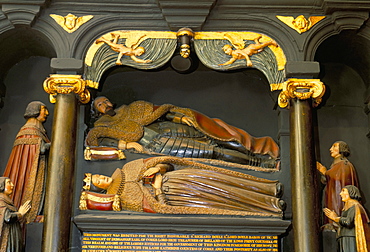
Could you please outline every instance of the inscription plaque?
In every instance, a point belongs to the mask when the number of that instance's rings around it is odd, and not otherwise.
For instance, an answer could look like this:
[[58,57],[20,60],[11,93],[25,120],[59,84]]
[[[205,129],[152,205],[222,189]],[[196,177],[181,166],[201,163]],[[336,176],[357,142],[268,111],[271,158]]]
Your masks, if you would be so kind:
[[234,234],[190,234],[168,233],[164,234],[160,233],[106,233],[84,232],[82,238],[82,252],[132,251],[148,252],[179,251],[255,251],[259,252],[274,251],[278,252],[278,236]]

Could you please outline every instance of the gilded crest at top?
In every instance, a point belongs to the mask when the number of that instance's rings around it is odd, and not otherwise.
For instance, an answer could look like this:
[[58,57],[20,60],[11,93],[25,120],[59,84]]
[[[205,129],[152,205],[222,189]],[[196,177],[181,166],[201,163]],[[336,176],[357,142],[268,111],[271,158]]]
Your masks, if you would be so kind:
[[50,14],[50,15],[63,29],[69,33],[73,33],[75,31],[83,24],[90,20],[90,19],[94,17],[91,15],[89,15],[78,17],[70,13],[66,16],[62,16],[54,14]]
[[295,18],[291,16],[276,16],[278,19],[290,27],[295,30],[300,34],[307,31],[313,26],[320,21],[326,17],[324,16],[312,16],[307,19],[302,15],[299,16]]

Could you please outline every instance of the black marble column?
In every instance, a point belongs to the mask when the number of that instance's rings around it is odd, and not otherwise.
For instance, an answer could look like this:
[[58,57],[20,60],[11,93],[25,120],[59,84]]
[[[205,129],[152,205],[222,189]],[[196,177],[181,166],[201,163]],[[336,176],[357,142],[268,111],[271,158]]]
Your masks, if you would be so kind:
[[[294,251],[308,251],[313,252],[320,251],[320,232],[319,227],[320,215],[319,202],[320,204],[319,190],[317,184],[317,178],[316,163],[314,153],[312,113],[312,98],[304,99],[290,98],[290,130],[291,134],[290,143],[291,184],[292,192],[293,231],[294,237]],[[289,62],[286,67],[286,76],[302,79],[306,79],[314,77],[319,73],[319,65],[315,62]],[[308,92],[308,89],[303,88],[296,90],[298,92]]]
[[[69,247],[69,243],[71,220],[73,197],[75,161],[76,138],[77,120],[77,111],[78,100],[76,94],[72,92],[70,93],[60,93],[56,95],[56,101],[54,113],[51,142],[52,140],[49,157],[48,173],[46,185],[46,194],[44,214],[45,218],[43,233],[42,248],[42,252],[59,252],[68,251]],[[82,62],[74,59],[53,59],[51,64],[52,68],[56,70],[58,74],[74,74],[82,68]]]

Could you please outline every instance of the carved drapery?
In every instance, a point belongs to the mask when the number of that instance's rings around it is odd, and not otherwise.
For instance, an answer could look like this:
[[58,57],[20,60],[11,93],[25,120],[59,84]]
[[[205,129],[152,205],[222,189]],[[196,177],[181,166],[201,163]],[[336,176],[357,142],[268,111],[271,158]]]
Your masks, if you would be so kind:
[[323,96],[325,92],[325,85],[318,79],[299,79],[291,78],[284,82],[279,84],[271,84],[271,91],[282,90],[278,97],[278,103],[281,108],[286,108],[289,104],[289,99],[297,98],[301,100],[305,100],[311,98],[313,99],[313,105],[316,106],[320,104]]
[[[178,45],[178,38],[182,33],[171,32],[149,31],[115,31],[106,34],[99,38],[90,46],[85,59],[85,80],[92,87],[97,88],[100,80],[103,73],[110,68],[118,65],[122,65],[144,70],[155,69],[161,67],[171,59]],[[265,35],[253,32],[195,32],[193,39],[195,52],[202,63],[213,70],[226,71],[251,67],[256,68],[265,74],[270,84],[275,83],[281,83],[284,79],[284,68],[286,63],[286,59],[282,48],[272,39]]]
[[[103,35],[100,39],[107,40],[113,42],[115,36],[119,36],[117,44],[122,46],[117,50],[126,51],[120,60],[120,64],[122,65],[144,70],[156,69],[162,66],[170,60],[177,46],[177,40],[176,33],[170,32],[159,32],[137,31],[116,31]],[[86,80],[90,81],[96,85],[105,71],[110,68],[118,65],[117,61],[119,53],[105,42],[98,42],[99,38],[90,48],[85,59],[85,76]],[[146,60],[151,61],[146,63],[139,63],[133,60],[130,56],[129,49],[137,49],[139,46],[144,48],[145,52],[141,55],[136,57],[142,60]]]
[[[197,55],[202,63],[211,69],[225,71],[239,69],[247,67],[245,58],[239,59],[233,63],[228,65],[221,65],[230,60],[231,56],[227,55],[223,50],[224,45],[232,45],[234,51],[237,49],[241,50],[245,49],[250,45],[259,43],[263,44],[272,41],[276,45],[268,45],[258,50],[260,51],[249,56],[252,62],[252,66],[264,73],[270,83],[281,83],[284,79],[284,74],[283,70],[285,66],[286,60],[285,56],[281,48],[277,44],[276,42],[267,36],[258,33],[250,32],[200,32],[195,34],[194,43]],[[255,40],[260,38],[258,42]]]
[[50,103],[56,103],[56,94],[64,94],[75,93],[78,97],[81,103],[85,104],[90,101],[90,93],[86,87],[96,87],[94,86],[90,86],[90,82],[86,82],[82,79],[80,75],[67,75],[53,74],[48,78],[44,81],[43,85],[44,89],[50,96]]

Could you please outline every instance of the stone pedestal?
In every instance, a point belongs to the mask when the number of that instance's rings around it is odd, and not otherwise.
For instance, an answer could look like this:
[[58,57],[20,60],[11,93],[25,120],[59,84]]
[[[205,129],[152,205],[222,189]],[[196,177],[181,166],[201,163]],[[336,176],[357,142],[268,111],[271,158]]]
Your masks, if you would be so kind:
[[291,222],[274,218],[243,217],[237,216],[225,216],[203,215],[198,216],[190,215],[170,215],[139,213],[135,213],[126,211],[118,212],[107,212],[87,211],[75,217],[74,222],[78,228],[82,233],[81,246],[83,251],[128,251],[132,250],[153,251],[232,251],[279,251],[279,236],[285,233]]

